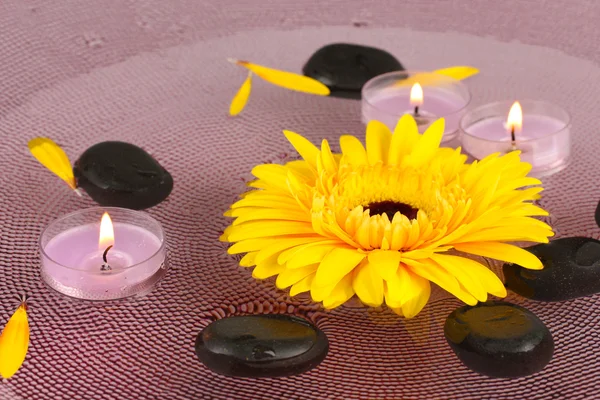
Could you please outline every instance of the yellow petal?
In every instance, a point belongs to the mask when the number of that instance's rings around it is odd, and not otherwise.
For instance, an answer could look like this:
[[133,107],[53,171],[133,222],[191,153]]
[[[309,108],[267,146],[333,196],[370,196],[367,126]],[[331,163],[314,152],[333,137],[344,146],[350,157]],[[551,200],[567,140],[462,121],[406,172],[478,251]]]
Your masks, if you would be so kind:
[[219,241],[223,242],[227,242],[228,241],[229,233],[231,232],[232,226],[227,226],[219,237]]
[[287,130],[284,130],[283,132],[285,136],[292,145],[300,155],[310,166],[316,170],[317,166],[317,157],[319,157],[319,151],[317,147],[313,145],[310,141],[298,134]]
[[400,289],[401,282],[397,275],[391,279],[384,281],[384,296],[386,304],[389,308],[400,308],[402,305],[402,293]]
[[348,300],[354,295],[354,291],[352,285],[352,274],[347,274],[333,289],[329,295],[323,300],[323,306],[327,309],[332,309],[344,303]]
[[338,241],[325,239],[324,237],[320,236],[316,236],[319,240],[314,240],[308,241],[304,244],[289,248],[281,253],[278,258],[278,262],[281,264],[286,264],[290,260],[300,251],[312,246],[318,245],[329,244],[335,244],[339,243]]
[[[456,278],[468,291],[472,295],[479,301],[484,302],[488,300],[487,291],[484,286],[477,278],[476,272],[469,273],[469,270],[477,267],[473,265],[468,265],[465,258],[442,255],[432,255],[431,258],[438,264],[444,268]],[[484,268],[485,268],[478,263],[474,263]]]
[[288,187],[287,182],[287,177],[288,171],[286,167],[282,165],[276,164],[261,164],[256,166],[252,169],[251,173],[258,178],[267,182],[271,185],[283,191],[287,191]]
[[291,221],[270,221],[262,220],[260,221],[253,221],[234,226],[231,226],[231,230],[228,237],[228,240],[234,242],[242,240],[264,237],[298,234],[309,234],[314,232],[310,224],[305,222]]
[[299,282],[305,278],[310,275],[314,275],[317,269],[318,264],[313,264],[300,268],[293,269],[285,268],[278,276],[276,282],[276,286],[280,289],[284,289],[293,285]]
[[239,114],[244,108],[247,103],[251,90],[251,83],[252,73],[253,72],[249,71],[248,75],[239,89],[232,100],[230,106],[229,113],[231,116],[235,116]]
[[231,205],[232,210],[243,207],[261,207],[273,209],[283,208],[288,209],[297,210],[301,208],[293,197],[261,193],[252,193],[245,196],[245,197]]
[[29,141],[28,147],[33,156],[44,166],[63,180],[73,189],[77,188],[70,161],[63,149],[58,146],[52,139],[38,137]]
[[312,78],[298,74],[274,69],[255,64],[245,61],[236,61],[235,63],[248,69],[264,80],[273,84],[287,89],[318,95],[326,96],[330,94],[329,88],[322,83]]
[[22,303],[17,309],[11,317],[4,328],[0,337],[0,374],[3,378],[7,379],[13,376],[18,370],[24,362],[28,350],[29,340],[29,327],[27,315],[26,304]]
[[240,241],[234,244],[228,248],[228,254],[237,254],[244,253],[261,250],[263,248],[277,243],[281,239],[269,237],[271,238],[263,238],[251,239]]
[[[250,188],[260,189],[267,190],[271,191],[282,192],[282,189],[278,187],[267,181],[259,179],[257,179],[246,182],[246,186]],[[287,195],[287,189],[284,193]],[[243,194],[239,196],[243,198]],[[281,195],[281,193],[276,194]]]
[[[308,238],[310,237],[291,237],[289,238],[272,238],[272,242],[269,244],[261,247],[256,258],[256,262],[259,263],[263,261],[276,254],[280,254],[281,252],[299,245],[307,244],[315,242],[323,239],[319,237]],[[278,261],[281,265],[282,263]]]
[[336,245],[332,244],[328,244],[320,245],[321,244],[313,246],[307,246],[295,253],[292,258],[287,261],[286,267],[290,269],[300,268],[310,264],[316,263],[320,263],[332,250],[336,248]]
[[266,279],[273,276],[277,275],[284,271],[285,267],[277,263],[276,258],[273,256],[267,260],[260,263],[253,269],[252,276],[256,279]]
[[503,298],[507,296],[506,288],[503,283],[497,275],[487,267],[476,261],[468,258],[460,257],[455,257],[456,260],[462,264],[462,269],[471,275],[474,279],[479,281],[487,292],[495,296]]
[[365,304],[374,307],[380,306],[383,301],[384,287],[382,278],[372,265],[368,262],[358,266],[352,282],[353,289],[361,301]]
[[354,249],[340,248],[335,248],[325,256],[318,269],[313,285],[320,286],[327,286],[337,284],[340,280],[357,266],[366,256],[366,255]]
[[491,227],[488,229],[474,231],[452,241],[452,245],[463,243],[481,243],[491,241],[529,241],[543,243],[548,243],[549,239],[547,238],[555,235],[551,230],[532,226],[534,224],[514,224],[516,225],[508,226]]
[[286,168],[300,178],[307,182],[313,182],[316,177],[315,172],[305,160],[294,160],[286,163],[285,166]]
[[238,225],[245,222],[261,220],[271,220],[294,221],[299,221],[310,222],[311,220],[310,216],[306,213],[299,210],[280,209],[260,208],[255,208],[246,211],[244,208],[238,208],[232,214],[238,214],[233,222],[233,225]]
[[338,283],[325,286],[319,286],[315,284],[316,274],[315,275],[315,280],[314,278],[311,284],[310,293],[311,298],[315,302],[321,302],[330,295],[334,288],[335,288]]
[[290,290],[290,296],[295,296],[301,293],[307,292],[311,290],[312,283],[314,279],[315,274],[311,274],[300,281],[294,284]]
[[392,165],[396,165],[400,164],[404,155],[410,153],[415,143],[417,143],[420,137],[417,124],[413,116],[409,114],[404,114],[398,122],[394,130],[389,148],[387,164]]
[[405,248],[410,249],[416,245],[420,238],[420,226],[417,221],[412,221],[408,233],[408,237],[404,245]]
[[304,191],[307,184],[301,180],[303,179],[290,170],[287,173],[287,177],[286,181],[289,192],[296,196],[296,200],[298,199],[298,195]]
[[240,266],[245,267],[250,267],[256,265],[256,264],[255,260],[258,253],[257,251],[252,251],[254,252],[250,252],[243,256],[239,263]]
[[420,276],[436,284],[467,304],[472,305],[478,304],[476,298],[462,288],[457,279],[446,270],[428,259],[424,259],[417,262],[408,259],[404,259],[403,262],[410,266],[411,271]]
[[390,247],[393,250],[399,250],[404,247],[408,237],[407,229],[403,229],[405,228],[399,224],[396,224],[393,226]]
[[444,118],[440,118],[432,123],[427,129],[416,144],[411,152],[406,159],[406,164],[416,168],[428,163],[438,150],[444,133],[445,126],[445,122]]
[[368,123],[366,130],[366,149],[368,161],[371,165],[375,164],[378,162],[387,162],[388,150],[392,135],[388,127],[380,121],[373,120]]
[[402,257],[400,252],[396,251],[378,251],[376,250],[369,253],[368,258],[369,262],[373,267],[380,275],[383,279],[388,280],[393,278],[396,274]]
[[420,313],[427,303],[429,299],[431,291],[431,287],[428,281],[422,280],[423,286],[418,295],[407,302],[401,307],[402,313],[405,318],[409,319],[414,317]]
[[520,217],[529,216],[548,216],[549,212],[541,208],[532,204],[517,204],[516,206],[510,207],[505,208],[505,212],[507,213],[507,216],[517,217],[522,216]]
[[401,267],[398,275],[401,282],[401,288],[403,300],[401,308],[391,308],[397,313],[406,317],[404,318],[412,318],[418,314],[428,302],[430,295],[431,289],[429,281],[415,274],[407,268]]
[[477,68],[468,66],[455,66],[436,70],[433,72],[435,73],[450,77],[457,80],[462,80],[477,74],[480,72]]
[[493,242],[476,242],[474,243],[463,243],[455,245],[456,250],[471,254],[487,257],[511,263],[514,263],[528,269],[538,270],[543,269],[543,264],[538,258],[538,257],[526,250],[510,244]]
[[324,169],[327,173],[331,174],[335,174],[338,169],[337,163],[334,158],[327,140],[324,139],[322,142],[320,156]]
[[402,262],[409,266],[410,271],[426,279],[435,283],[439,286],[452,293],[459,290],[459,285],[455,278],[445,270],[437,265],[427,262],[427,259],[417,261],[405,258]]
[[399,287],[398,287],[401,304],[403,304],[418,296],[424,287],[423,280],[427,281],[428,280],[416,274],[405,264],[401,264],[397,271],[396,278],[389,282],[399,281]]
[[366,151],[359,139],[353,136],[349,135],[342,135],[339,140],[342,153],[346,161],[355,167],[366,165],[368,161]]
[[370,219],[366,218],[363,218],[355,233],[354,237],[356,241],[361,247],[366,249],[370,249],[370,236],[371,230]]
[[430,72],[423,72],[415,74],[407,78],[402,79],[395,83],[395,86],[410,86],[417,82],[424,86],[441,86],[449,82],[448,77],[459,80],[465,79],[478,73],[480,71],[474,67],[464,66],[458,66],[454,67],[451,67],[440,69]]

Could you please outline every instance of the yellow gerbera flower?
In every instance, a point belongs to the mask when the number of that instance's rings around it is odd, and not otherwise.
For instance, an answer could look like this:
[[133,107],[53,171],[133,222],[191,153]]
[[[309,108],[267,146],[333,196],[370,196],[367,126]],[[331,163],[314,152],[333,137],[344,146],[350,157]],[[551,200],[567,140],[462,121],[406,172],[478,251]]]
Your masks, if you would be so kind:
[[247,253],[239,263],[245,267],[255,266],[253,276],[259,280],[277,275],[276,286],[281,289],[289,288],[292,296],[309,291],[312,299],[330,309],[339,306],[356,294],[368,306],[379,306],[384,302],[397,313],[408,318],[417,315],[428,301],[431,281],[470,305],[487,300],[488,293],[500,297],[506,296],[506,290],[499,278],[485,266],[460,254],[465,253],[516,263],[526,268],[542,269],[541,261],[529,252],[507,242],[525,241],[546,243],[553,232],[548,225],[532,217],[549,215],[533,203],[542,190],[539,180],[528,176],[531,165],[520,161],[519,152],[491,155],[480,161],[468,164],[460,149],[439,148],[444,128],[444,119],[436,120],[422,136],[412,116],[406,115],[400,120],[393,133],[379,121],[370,121],[366,131],[366,148],[354,136],[342,136],[340,140],[341,154],[333,154],[327,141],[323,139],[320,150],[300,135],[287,131],[283,133],[303,158],[283,165],[265,164],[256,166],[252,172],[258,179],[250,183],[251,189],[224,214],[236,218],[220,239],[235,243],[227,250],[231,254]]

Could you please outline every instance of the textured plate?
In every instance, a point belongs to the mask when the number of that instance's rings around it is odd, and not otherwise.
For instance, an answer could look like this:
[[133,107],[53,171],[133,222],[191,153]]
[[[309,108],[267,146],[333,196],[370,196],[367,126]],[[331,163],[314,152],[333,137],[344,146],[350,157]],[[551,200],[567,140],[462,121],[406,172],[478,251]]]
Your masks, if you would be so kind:
[[[434,301],[419,318],[406,323],[390,312],[350,305],[326,313],[303,297],[291,299],[269,282],[257,282],[225,252],[226,246],[216,240],[227,222],[221,214],[243,189],[249,168],[277,154],[292,152],[280,129],[292,129],[317,142],[324,136],[333,141],[343,133],[364,134],[358,101],[295,94],[257,81],[247,108],[237,119],[227,118],[228,103],[246,74],[225,61],[226,57],[245,58],[271,66],[299,71],[311,52],[330,41],[348,41],[381,47],[397,55],[407,68],[436,68],[459,64],[475,65],[484,72],[470,81],[474,105],[493,100],[537,98],[561,104],[573,115],[573,162],[566,171],[547,179],[544,206],[549,208],[561,235],[599,236],[593,215],[600,194],[597,164],[600,85],[599,56],[594,45],[600,37],[592,16],[600,13],[600,4],[586,0],[547,2],[535,7],[519,2],[461,5],[456,2],[384,1],[371,5],[358,1],[289,3],[228,1],[221,6],[189,0],[85,3],[68,0],[57,3],[9,0],[0,4],[0,207],[1,313],[8,317],[16,305],[11,301],[16,292],[26,290],[33,296],[30,309],[31,349],[21,371],[6,384],[0,385],[0,397],[70,399],[318,398],[490,398],[553,398],[587,399],[600,396],[595,377],[600,371],[596,355],[600,348],[598,296],[554,304],[532,303],[509,296],[509,300],[526,306],[543,319],[555,335],[556,358],[537,376],[507,382],[483,378],[465,369],[449,350],[442,333],[443,321],[459,300]],[[62,206],[48,206],[48,200],[64,196],[69,189],[37,164],[26,150],[27,139],[40,135],[50,136],[63,146],[73,161],[90,145],[102,140],[125,140],[142,146],[173,174],[176,186],[168,200],[150,211],[165,227],[170,241],[171,269],[157,290],[137,301],[106,305],[73,302],[45,289],[39,277],[37,238],[48,220],[79,207],[77,198]],[[232,314],[286,312],[309,318],[330,337],[330,355],[317,369],[296,377],[254,381],[216,376],[201,365],[194,354],[194,336],[212,320]],[[489,31],[507,40],[516,36],[529,43],[554,46],[591,62],[553,49],[496,40]],[[392,27],[409,26],[441,33]]]

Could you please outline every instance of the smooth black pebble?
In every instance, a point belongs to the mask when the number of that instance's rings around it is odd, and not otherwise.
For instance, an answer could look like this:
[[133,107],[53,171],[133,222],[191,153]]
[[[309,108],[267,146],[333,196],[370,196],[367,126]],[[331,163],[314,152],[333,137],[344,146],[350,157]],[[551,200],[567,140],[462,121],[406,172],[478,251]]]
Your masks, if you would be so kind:
[[524,297],[535,300],[544,301],[562,301],[594,294],[600,292],[600,241],[584,237],[570,237],[554,240],[546,244],[539,244],[526,249],[541,259],[544,266],[543,270],[529,270],[515,264],[504,264],[503,269],[506,287]]
[[109,141],[96,144],[85,151],[75,163],[74,172],[78,187],[83,188],[95,202],[103,206],[113,206],[139,210],[144,209],[157,205],[169,196],[173,187],[173,180],[171,175],[150,155],[142,149],[132,144],[115,141]]
[[195,348],[199,360],[211,370],[222,375],[244,377],[273,377],[294,375],[310,370],[323,361],[327,354],[329,346],[327,338],[323,332],[305,320],[297,317],[276,314],[266,315],[234,316],[215,321],[202,330],[197,336]]
[[553,356],[554,344],[550,331],[536,315],[523,307],[502,301],[479,303],[475,306],[463,306],[453,311],[446,320],[444,328],[445,336],[451,348],[464,365],[475,372],[492,377],[508,378],[526,376],[541,371],[549,362]]
[[336,43],[324,46],[315,52],[309,59],[303,68],[304,75],[316,79],[330,88],[331,96],[346,98],[360,99],[362,86],[373,77],[390,72],[404,70],[402,64],[392,55],[386,51],[377,48],[345,43]]

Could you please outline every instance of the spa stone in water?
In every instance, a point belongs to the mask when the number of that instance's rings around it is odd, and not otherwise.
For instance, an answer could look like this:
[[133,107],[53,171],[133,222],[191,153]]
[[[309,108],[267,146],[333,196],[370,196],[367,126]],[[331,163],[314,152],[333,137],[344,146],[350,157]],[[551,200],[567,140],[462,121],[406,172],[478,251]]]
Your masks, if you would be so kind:
[[568,237],[551,241],[550,243],[535,245],[526,249],[541,259],[544,266],[543,270],[529,270],[515,264],[505,264],[503,270],[507,288],[524,297],[540,301],[562,301],[590,295],[600,292],[600,241],[592,238],[582,237]]
[[319,81],[329,87],[331,91],[331,96],[337,97],[359,99],[361,98],[361,90],[364,84],[375,76],[394,71],[404,70],[402,64],[392,55],[386,51],[377,48],[345,43],[337,43],[323,46],[312,55],[303,68],[303,74]]
[[327,338],[323,332],[305,320],[296,317],[281,315],[251,315],[249,316],[234,316],[215,321],[202,330],[197,337],[195,348],[199,360],[207,367],[215,372],[223,375],[245,377],[273,377],[299,374],[315,367],[326,357],[329,347]]
[[109,141],[96,144],[85,151],[75,163],[74,172],[78,187],[83,188],[95,202],[103,206],[110,206],[141,210],[157,205],[169,196],[173,186],[173,180],[169,172],[160,165],[155,159],[142,149],[132,144],[115,141]]
[[527,376],[542,370],[552,358],[554,346],[553,339],[549,330],[537,316],[528,310],[520,306],[501,301],[491,301],[473,306],[463,306],[452,312],[447,319],[444,328],[446,338],[450,346],[462,363],[471,370],[484,375],[503,378]]

